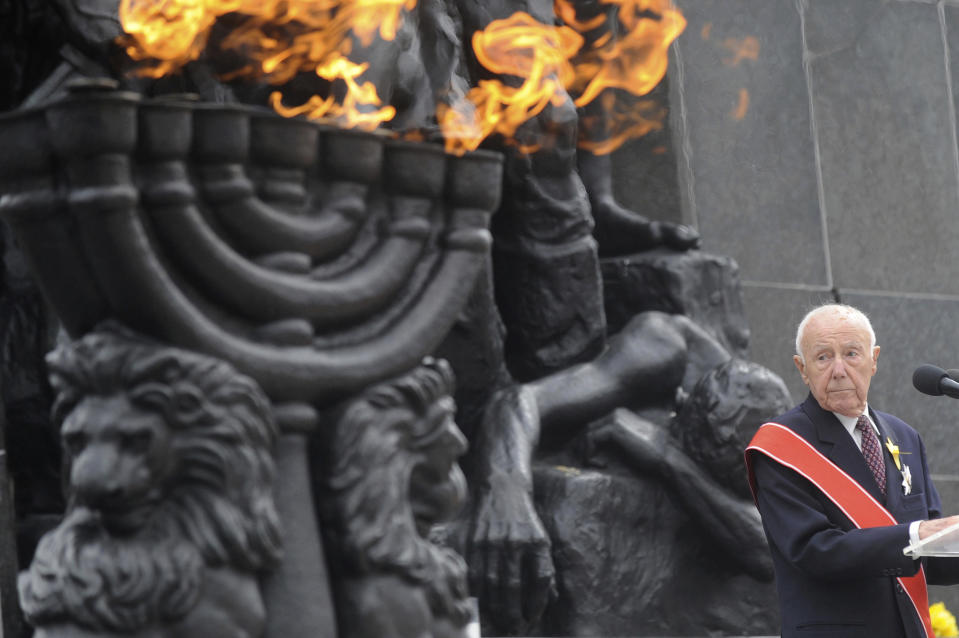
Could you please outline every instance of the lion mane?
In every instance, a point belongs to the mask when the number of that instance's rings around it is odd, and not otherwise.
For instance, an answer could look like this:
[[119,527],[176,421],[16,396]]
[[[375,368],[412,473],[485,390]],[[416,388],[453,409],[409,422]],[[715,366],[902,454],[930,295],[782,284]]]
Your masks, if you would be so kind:
[[[98,513],[72,499],[62,524],[42,539],[30,569],[19,578],[21,603],[29,621],[38,626],[70,622],[95,630],[131,632],[157,622],[181,618],[198,600],[205,568],[226,568],[244,572],[259,572],[275,564],[280,552],[279,522],[272,496],[274,469],[271,450],[278,431],[267,398],[255,383],[222,361],[148,340],[112,323],[78,340],[61,345],[47,357],[51,383],[57,394],[52,413],[57,427],[86,397],[124,395],[134,407],[160,415],[172,436],[173,469],[161,478],[164,497],[147,525],[130,537],[114,537],[100,523]],[[70,476],[69,458],[65,458],[65,478]]]
[[464,560],[450,549],[436,544],[418,533],[410,504],[411,474],[430,449],[439,433],[436,421],[425,418],[432,407],[443,401],[449,401],[452,410],[453,375],[448,362],[427,357],[421,366],[404,376],[375,386],[347,405],[339,416],[332,439],[326,446],[328,462],[322,490],[328,495],[323,501],[326,526],[325,530],[333,567],[340,577],[359,578],[378,575],[395,575],[422,589],[434,616],[448,619],[457,625],[464,625],[470,617]]

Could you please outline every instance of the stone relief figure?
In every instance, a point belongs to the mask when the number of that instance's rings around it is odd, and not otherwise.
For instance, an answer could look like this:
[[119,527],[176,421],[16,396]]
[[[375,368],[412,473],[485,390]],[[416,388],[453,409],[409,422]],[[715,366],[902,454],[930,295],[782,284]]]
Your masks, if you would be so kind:
[[[458,530],[458,542],[469,562],[472,593],[478,596],[488,632],[521,635],[539,620],[554,591],[555,575],[548,537],[533,506],[531,463],[540,442],[541,415],[544,429],[586,425],[582,417],[597,418],[641,393],[648,402],[672,401],[678,383],[687,377],[687,390],[707,368],[686,362],[721,361],[729,356],[715,342],[698,339],[702,331],[684,317],[640,321],[609,344],[598,255],[641,251],[662,247],[684,250],[698,246],[698,234],[686,227],[650,221],[618,205],[613,198],[608,158],[576,149],[581,116],[569,94],[557,95],[538,116],[522,125],[515,134],[518,144],[492,143],[506,155],[503,204],[493,220],[493,262],[489,282],[480,282],[466,324],[459,327],[447,352],[461,377],[473,379],[474,394],[456,401],[471,417],[465,425],[473,448],[466,463],[472,491],[466,532]],[[527,12],[546,26],[557,22],[551,1],[502,0],[489,3],[461,0],[456,5],[466,35],[519,11]],[[465,52],[471,86],[491,76],[467,48]],[[605,252],[593,233],[598,225],[618,242]],[[695,333],[691,340],[704,347],[687,347],[685,337]],[[516,78],[499,77],[506,84],[515,83]]]
[[[577,150],[575,143],[584,114],[565,96],[519,132],[524,141],[549,141],[541,152],[527,153],[508,146],[506,202],[496,217],[496,264],[480,282],[471,310],[480,338],[454,344],[457,371],[470,395],[456,401],[471,415],[466,429],[474,451],[466,462],[473,486],[468,538],[461,546],[468,552],[474,595],[480,596],[488,626],[498,634],[521,633],[538,623],[556,596],[564,596],[563,580],[533,493],[533,460],[547,448],[561,446],[595,419],[607,416],[610,428],[623,426],[642,442],[660,432],[665,419],[636,417],[617,408],[655,407],[668,414],[679,388],[688,394],[702,375],[729,360],[729,354],[694,322],[683,316],[654,313],[639,316],[616,335],[608,336],[598,255],[624,254],[660,247],[683,250],[697,246],[698,235],[685,227],[653,222],[618,205],[612,196],[608,157]],[[340,451],[317,465],[322,476],[324,519],[328,554],[337,578],[335,592],[345,636],[460,636],[467,613],[464,566],[456,555],[426,541],[428,527],[448,517],[461,497],[452,463],[463,447],[429,406],[445,404],[450,382],[424,382],[424,387],[444,386],[439,395],[421,394],[416,383],[407,379],[377,388],[358,400],[372,426],[347,409],[334,429],[337,435],[315,457]],[[551,4],[538,0],[454,1],[421,2],[397,40],[370,52],[385,100],[399,108],[395,129],[429,126],[424,97],[438,95],[463,79],[457,73],[465,35],[515,11],[526,10],[548,25],[555,20]],[[215,81],[202,65],[191,66],[178,89],[196,90],[206,101],[246,97]],[[161,599],[184,602],[164,616],[194,618],[208,598],[199,584],[186,593]],[[206,574],[203,581],[174,578],[175,583],[212,583],[223,570],[192,555],[178,569]],[[116,508],[108,505],[104,513],[71,504],[68,519],[84,530],[92,517],[106,522]],[[108,524],[123,538],[138,538],[150,529],[134,525],[136,516]],[[226,603],[258,614],[256,603],[232,595]],[[117,0],[62,0],[64,5],[115,5]],[[40,624],[50,636],[60,627],[81,628],[58,620]],[[488,356],[482,375],[462,361]],[[30,576],[34,583],[46,582],[33,573],[60,558],[39,560]],[[64,545],[51,540],[40,556],[54,556]],[[471,83],[487,74],[471,61]],[[75,70],[86,66],[78,56],[68,58]],[[37,92],[51,96],[62,80]],[[607,10],[587,1],[578,10]],[[598,428],[594,447],[607,447]],[[170,546],[159,555],[181,556]],[[500,312],[510,331],[500,331]],[[735,527],[749,537],[750,526]],[[706,496],[722,498],[718,488]],[[392,480],[373,477],[381,471]],[[384,485],[399,491],[386,495]]]
[[525,384],[507,386],[493,395],[474,437],[470,471],[473,510],[465,543],[474,591],[489,614],[493,632],[522,634],[538,621],[552,594],[554,571],[550,540],[534,506],[533,463],[538,448],[558,447],[576,436],[588,423],[622,407],[671,407],[679,387],[691,391],[702,375],[731,357],[707,332],[685,316],[651,312],[640,314],[610,340],[607,350],[591,362],[576,365]]
[[[575,363],[590,360],[605,346],[605,321],[598,255],[633,253],[664,246],[684,250],[698,246],[700,236],[690,227],[650,220],[617,204],[613,195],[610,157],[577,149],[584,119],[600,123],[606,116],[599,99],[586,108],[576,108],[574,96],[560,89],[541,112],[518,128],[514,140],[492,140],[488,143],[506,156],[505,188],[510,194],[493,220],[495,298],[506,327],[506,354],[512,375],[523,382]],[[557,23],[553,2],[541,0],[500,0],[482,3],[472,0],[460,0],[457,4],[466,35],[486,28],[493,21],[524,11],[544,25]],[[616,37],[616,11],[604,3],[580,2],[575,5],[585,21],[597,16],[605,18],[604,25],[590,37]],[[494,75],[478,62],[470,47],[465,47],[471,87]],[[589,135],[603,135],[604,125],[590,126]],[[507,85],[515,84],[516,77],[495,77]]]
[[253,381],[216,359],[146,340],[113,324],[57,348],[47,358],[56,398],[53,411],[64,449],[68,507],[62,523],[41,540],[32,564],[19,580],[21,604],[38,637],[113,635],[162,637],[254,637],[262,634],[265,614],[257,578],[274,563],[280,553],[280,531],[272,497],[274,467],[271,452],[276,430],[268,399]]
[[466,586],[466,564],[453,550],[429,541],[430,528],[454,516],[465,499],[466,483],[456,459],[466,451],[466,440],[454,421],[453,374],[446,361],[427,358],[421,366],[404,376],[372,387],[344,406],[318,454],[325,458],[319,480],[327,549],[332,573],[340,586],[334,591],[341,635],[357,638],[463,638],[472,612]]
[[[624,602],[626,620],[639,631],[685,635],[715,632],[720,635],[769,633],[778,625],[772,580],[772,566],[762,527],[745,478],[742,451],[757,428],[791,400],[782,380],[761,366],[734,357],[703,375],[674,417],[660,424],[622,407],[589,425],[574,445],[581,445],[586,466],[599,467],[623,482],[620,490],[647,495],[662,493],[666,498],[649,498],[646,525],[626,529],[615,516],[594,512],[619,530],[605,532],[606,536],[631,535],[642,539],[644,558],[620,568],[606,564],[608,582],[617,586],[595,596],[587,585],[590,567],[562,558],[576,553],[564,551],[569,546],[596,556],[604,556],[607,538],[582,534],[575,538],[567,529],[556,537],[560,594],[555,606],[564,610],[548,621],[547,629],[569,635],[602,635],[618,631],[625,619],[610,612]],[[564,506],[548,477],[541,476],[540,488],[548,494],[538,499],[549,529],[554,529]],[[696,602],[690,606],[687,592],[695,592]]]
[[[577,171],[588,195],[591,214],[595,224],[593,232],[601,256],[626,255],[663,246],[677,250],[687,250],[699,247],[700,238],[696,230],[688,226],[649,219],[638,211],[629,209],[618,202],[614,193],[612,157],[610,153],[590,150],[615,134],[614,116],[610,103],[600,97],[578,108],[578,137],[581,142],[577,151]],[[624,26],[619,16],[622,10],[635,10],[625,2],[626,8],[615,2],[598,2],[594,0],[570,0],[564,8],[573,12],[571,19],[582,25],[589,24],[593,27],[581,32],[588,46],[603,40],[610,46],[623,37]],[[591,63],[582,53],[573,60],[574,64]],[[613,88],[605,90],[605,97],[612,97]],[[627,99],[623,91],[619,91],[617,97],[622,100]],[[653,12],[656,3],[648,3],[646,7]],[[636,98],[630,98],[628,102],[636,102]]]

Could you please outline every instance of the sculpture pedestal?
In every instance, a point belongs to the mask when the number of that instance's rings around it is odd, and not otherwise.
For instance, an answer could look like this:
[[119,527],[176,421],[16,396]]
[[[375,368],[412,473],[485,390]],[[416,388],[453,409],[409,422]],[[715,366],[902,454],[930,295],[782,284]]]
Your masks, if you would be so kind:
[[15,529],[12,483],[9,476],[7,467],[4,440],[4,419],[0,414],[0,530],[5,530],[0,536],[0,621],[0,638],[6,635],[13,637],[19,636],[23,631],[23,621],[17,602],[16,575],[18,571],[18,564],[16,552],[15,534],[7,532]]
[[560,464],[561,459],[540,463],[535,470],[536,507],[552,541],[559,596],[544,615],[546,621],[537,636],[647,636],[766,635],[779,632],[778,603],[774,584],[759,582],[724,565],[721,552],[709,543],[709,532],[701,529],[677,506],[668,486],[651,477],[630,474],[628,470],[613,465],[601,471]]
[[609,333],[614,334],[639,312],[653,310],[686,315],[713,335],[732,355],[745,358],[749,340],[749,331],[744,313],[738,266],[732,258],[694,251],[680,253],[663,249],[640,254],[602,259],[601,265],[605,294],[605,309]]
[[315,638],[335,638],[337,634],[335,616],[326,563],[323,553],[311,495],[307,453],[306,432],[283,432],[277,444],[275,454],[278,471],[275,493],[277,510],[284,522],[284,541],[286,551],[278,568],[267,576],[263,585],[263,592],[269,613],[265,638],[278,638],[310,635]]

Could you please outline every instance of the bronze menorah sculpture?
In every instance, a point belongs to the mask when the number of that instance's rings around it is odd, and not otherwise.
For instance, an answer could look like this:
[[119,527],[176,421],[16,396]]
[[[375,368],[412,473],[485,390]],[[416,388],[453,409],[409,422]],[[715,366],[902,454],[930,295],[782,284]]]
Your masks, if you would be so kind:
[[267,636],[336,635],[326,574],[311,494],[305,435],[318,427],[323,409],[374,383],[411,371],[443,338],[455,320],[489,254],[488,223],[500,200],[501,156],[484,150],[456,158],[434,145],[289,119],[249,106],[204,104],[184,95],[150,99],[116,89],[110,81],[90,80],[76,84],[66,98],[38,109],[18,111],[0,118],[0,134],[7,144],[0,154],[0,213],[14,231],[44,293],[71,337],[80,337],[110,319],[170,345],[216,357],[257,382],[268,395],[281,435],[273,451],[278,471],[274,493],[284,531],[285,557],[263,583]]

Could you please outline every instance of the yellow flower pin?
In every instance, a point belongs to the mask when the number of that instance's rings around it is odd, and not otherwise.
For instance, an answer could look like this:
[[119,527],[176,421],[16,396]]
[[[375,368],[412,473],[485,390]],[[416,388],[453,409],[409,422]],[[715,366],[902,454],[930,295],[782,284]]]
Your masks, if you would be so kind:
[[892,456],[897,469],[901,471],[900,455],[900,451],[897,445],[893,443],[891,439],[887,435],[886,446]]

